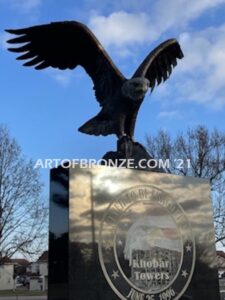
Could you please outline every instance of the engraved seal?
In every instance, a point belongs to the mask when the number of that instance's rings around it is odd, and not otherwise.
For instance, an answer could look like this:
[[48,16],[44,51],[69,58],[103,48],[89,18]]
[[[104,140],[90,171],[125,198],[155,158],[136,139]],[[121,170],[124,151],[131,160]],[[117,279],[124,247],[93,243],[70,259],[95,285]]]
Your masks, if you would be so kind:
[[145,300],[161,300],[168,299],[175,300],[179,299],[189,285],[193,272],[195,261],[195,244],[190,223],[182,207],[167,193],[153,186],[145,185],[134,187],[125,191],[118,196],[115,201],[111,202],[106,210],[101,223],[99,235],[99,256],[100,262],[104,275],[110,286],[119,298],[123,300],[128,299],[132,300],[136,299]]

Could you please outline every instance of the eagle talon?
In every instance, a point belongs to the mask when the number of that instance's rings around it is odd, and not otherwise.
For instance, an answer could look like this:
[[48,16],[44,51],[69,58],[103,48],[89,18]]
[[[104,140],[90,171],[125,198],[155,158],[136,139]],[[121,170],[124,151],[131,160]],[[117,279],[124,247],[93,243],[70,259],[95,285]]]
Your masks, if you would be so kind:
[[122,153],[125,158],[127,159],[131,157],[132,157],[133,147],[133,143],[132,139],[129,135],[125,135],[123,136],[122,136],[118,139],[117,146],[118,149],[117,150]]
[[132,141],[132,138],[129,136],[125,134],[125,135],[120,136],[119,138],[119,142],[122,143],[128,143]]

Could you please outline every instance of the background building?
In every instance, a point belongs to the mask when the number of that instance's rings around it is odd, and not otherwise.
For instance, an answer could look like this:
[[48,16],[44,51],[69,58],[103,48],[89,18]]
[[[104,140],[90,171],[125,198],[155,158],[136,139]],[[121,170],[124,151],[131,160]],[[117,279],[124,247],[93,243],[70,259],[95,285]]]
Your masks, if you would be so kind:
[[41,291],[47,290],[48,286],[48,251],[44,251],[37,261],[32,263],[27,266],[27,275],[29,275],[29,289],[33,291],[34,290],[43,290]]
[[0,290],[13,290],[14,288],[14,267],[13,263],[9,262],[7,263],[3,263],[5,264],[0,265]]

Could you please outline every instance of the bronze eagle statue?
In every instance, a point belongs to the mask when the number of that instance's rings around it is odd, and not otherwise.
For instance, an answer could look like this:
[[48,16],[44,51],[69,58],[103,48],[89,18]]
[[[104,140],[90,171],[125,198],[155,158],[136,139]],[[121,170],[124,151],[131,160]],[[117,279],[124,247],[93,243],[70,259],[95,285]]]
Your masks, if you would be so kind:
[[9,40],[8,43],[13,44],[24,44],[14,48],[10,48],[7,50],[21,54],[16,60],[28,60],[23,66],[34,66],[36,70],[40,70],[50,67],[57,68],[61,70],[69,69],[73,69],[78,66],[82,66],[91,78],[94,84],[95,96],[101,107],[101,109],[99,113],[79,128],[81,132],[92,135],[104,135],[115,134],[120,138],[126,136],[133,140],[135,125],[138,112],[145,95],[149,88],[153,91],[155,85],[160,83],[168,79],[173,69],[177,64],[177,59],[183,58],[183,54],[179,44],[176,39],[170,39],[164,42],[154,49],[144,60],[130,79],[125,78],[113,62],[101,44],[92,32],[84,24],[74,21],[67,21],[65,22],[56,22],[43,25],[20,29],[6,30],[8,33],[18,35],[18,37]]

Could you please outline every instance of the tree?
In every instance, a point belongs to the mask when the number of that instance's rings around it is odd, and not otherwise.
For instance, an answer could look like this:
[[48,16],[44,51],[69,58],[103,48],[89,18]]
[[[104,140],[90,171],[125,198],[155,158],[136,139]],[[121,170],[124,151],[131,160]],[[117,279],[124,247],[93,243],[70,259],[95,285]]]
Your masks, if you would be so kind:
[[47,210],[45,204],[41,199],[42,185],[39,178],[39,174],[37,170],[33,168],[34,163],[30,160],[28,160],[21,154],[21,149],[15,140],[11,137],[7,128],[1,125],[0,126],[0,264],[9,258],[16,254],[22,254],[23,256],[32,255],[36,255],[43,250],[43,239],[46,239],[47,235],[47,229],[46,222]]
[[166,172],[186,176],[191,176],[210,179],[214,209],[214,219],[216,235],[216,242],[225,245],[225,134],[215,129],[210,133],[206,127],[198,125],[196,128],[188,129],[186,133],[180,132],[174,137],[164,130],[159,130],[156,136],[147,136],[147,148],[150,155],[156,159],[168,160],[169,164]]

